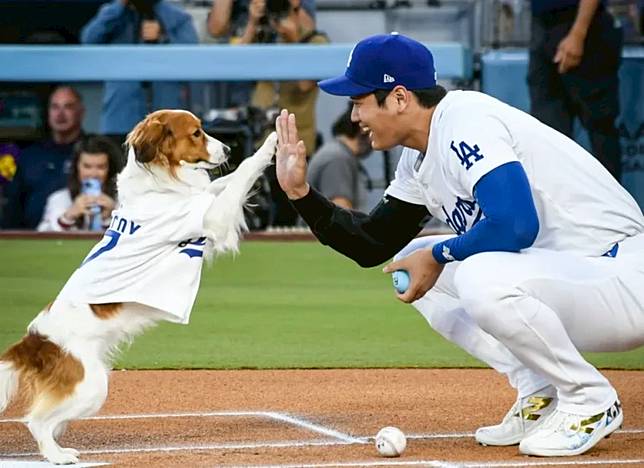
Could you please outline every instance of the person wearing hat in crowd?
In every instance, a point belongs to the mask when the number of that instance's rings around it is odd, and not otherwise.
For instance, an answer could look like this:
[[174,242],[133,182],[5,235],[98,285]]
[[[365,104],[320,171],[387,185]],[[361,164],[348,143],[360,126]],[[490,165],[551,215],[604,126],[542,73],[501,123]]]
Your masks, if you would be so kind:
[[[401,301],[413,304],[437,332],[505,375],[517,392],[517,400],[500,424],[478,428],[474,438],[484,445],[518,445],[520,453],[539,456],[569,456],[583,454],[621,426],[624,417],[616,390],[606,378],[581,355],[581,351],[622,351],[644,345],[644,216],[634,200],[594,157],[572,140],[521,111],[477,91],[447,91],[437,83],[432,53],[422,44],[401,34],[368,36],[353,48],[344,75],[319,82],[319,87],[330,94],[350,97],[353,103],[352,118],[368,134],[374,151],[404,146],[395,175],[381,202],[368,214],[347,210],[330,202],[307,183],[306,147],[298,137],[296,117],[284,108],[275,122],[279,138],[276,166],[280,186],[320,241],[365,267],[377,266],[396,255],[383,271],[405,270],[410,278],[408,287],[397,295]],[[415,239],[430,214],[445,222],[455,233],[451,236],[432,236]]]

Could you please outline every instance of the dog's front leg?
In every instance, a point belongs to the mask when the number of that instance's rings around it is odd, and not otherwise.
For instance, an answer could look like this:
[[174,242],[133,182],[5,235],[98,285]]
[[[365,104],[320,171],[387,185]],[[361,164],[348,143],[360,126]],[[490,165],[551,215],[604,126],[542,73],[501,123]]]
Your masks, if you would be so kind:
[[206,235],[212,238],[216,249],[221,250],[236,250],[240,231],[245,225],[243,210],[248,194],[256,180],[261,176],[265,168],[270,165],[274,154],[277,142],[277,136],[274,131],[267,138],[258,151],[251,157],[244,160],[234,172],[226,177],[226,186],[222,189],[223,181],[218,184],[214,181],[208,188],[210,192],[215,193],[219,192],[207,212],[204,221],[204,226],[206,230]]
[[259,177],[263,173],[264,169],[270,165],[276,148],[277,140],[276,132],[272,132],[253,156],[245,159],[234,172],[211,182],[207,190],[212,193],[216,194],[223,194],[224,190],[236,192],[241,197],[245,197],[248,192]]

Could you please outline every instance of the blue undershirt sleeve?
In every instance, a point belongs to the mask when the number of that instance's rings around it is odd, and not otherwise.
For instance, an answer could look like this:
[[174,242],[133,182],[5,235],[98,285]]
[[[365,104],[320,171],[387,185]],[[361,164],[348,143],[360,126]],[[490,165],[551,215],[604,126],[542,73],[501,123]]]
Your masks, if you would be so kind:
[[485,174],[474,186],[474,197],[485,216],[464,234],[435,244],[432,250],[434,258],[440,263],[446,263],[455,260],[461,260],[478,253],[492,251],[500,251],[517,252],[532,245],[536,238],[539,230],[539,220],[526,174],[520,162],[514,161],[502,165]]

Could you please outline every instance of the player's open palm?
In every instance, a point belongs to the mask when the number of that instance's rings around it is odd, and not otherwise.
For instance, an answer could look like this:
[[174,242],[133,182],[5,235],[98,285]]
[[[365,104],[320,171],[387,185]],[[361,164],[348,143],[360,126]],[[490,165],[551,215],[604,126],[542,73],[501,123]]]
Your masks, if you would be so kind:
[[282,110],[276,121],[276,129],[278,137],[278,144],[276,158],[276,170],[278,181],[282,189],[290,199],[296,199],[305,195],[308,191],[308,185],[306,179],[307,172],[306,149],[303,141],[298,138],[298,133],[294,114],[289,114],[287,110]]

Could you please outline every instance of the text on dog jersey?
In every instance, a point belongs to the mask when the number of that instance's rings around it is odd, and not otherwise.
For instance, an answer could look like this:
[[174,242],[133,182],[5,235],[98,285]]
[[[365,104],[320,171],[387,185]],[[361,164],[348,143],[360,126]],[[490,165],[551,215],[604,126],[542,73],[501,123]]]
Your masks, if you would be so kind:
[[[124,218],[114,214],[110,223],[109,228],[118,232],[123,233],[133,234],[142,226],[137,224],[130,220]],[[128,229],[129,226],[129,232],[126,232]]]
[[117,215],[114,215],[107,230],[105,231],[104,236],[99,243],[95,246],[82,263],[81,266],[103,254],[108,251],[112,250],[117,245],[122,234],[133,235],[142,226]]

